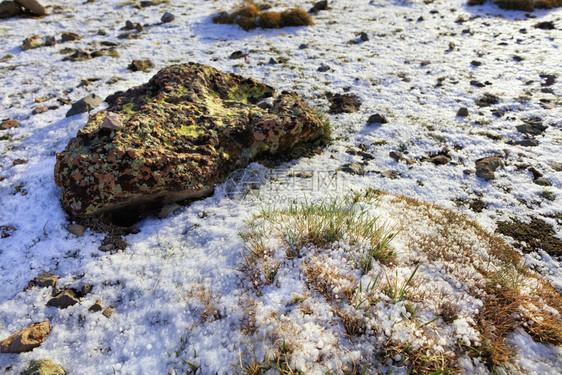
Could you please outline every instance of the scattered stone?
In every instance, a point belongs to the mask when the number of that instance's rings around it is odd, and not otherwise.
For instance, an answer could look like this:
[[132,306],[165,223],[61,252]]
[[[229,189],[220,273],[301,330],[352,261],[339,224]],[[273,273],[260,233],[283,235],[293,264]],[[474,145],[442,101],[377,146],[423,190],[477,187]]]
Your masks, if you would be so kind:
[[527,138],[525,139],[513,142],[509,142],[509,144],[513,144],[525,147],[535,147],[539,145],[539,141],[533,138]]
[[424,60],[420,62],[420,65],[423,67],[430,65],[432,63],[428,60]]
[[45,39],[44,46],[53,46],[57,44],[57,42],[55,36],[46,36]]
[[65,289],[52,298],[47,302],[47,306],[60,308],[63,309],[73,305],[80,302],[80,301],[77,297],[75,292],[71,289]]
[[22,13],[22,9],[20,7],[16,2],[12,1],[3,1],[0,5],[0,19],[5,19],[13,17],[18,15]]
[[41,359],[37,360],[32,360],[30,364],[27,369],[22,372],[21,375],[64,375],[66,374],[63,368],[59,365],[54,363],[48,359]]
[[15,0],[15,2],[30,12],[40,16],[46,15],[47,13],[45,7],[35,0]]
[[542,85],[540,86],[549,86],[553,85],[556,81],[557,76],[554,74],[541,74],[540,77],[544,79],[546,80],[540,84]]
[[112,307],[107,307],[102,313],[102,315],[106,317],[106,318],[110,318],[113,314],[114,310]]
[[497,108],[493,109],[492,108],[491,112],[494,116],[499,118],[503,116],[505,113],[505,111]]
[[43,44],[40,40],[40,36],[36,35],[33,36],[25,38],[22,44],[21,49],[24,50],[34,49],[42,46]]
[[476,86],[474,87],[482,88],[486,86],[485,84],[477,80],[471,80],[470,83],[471,86]]
[[388,121],[386,117],[383,115],[378,113],[373,115],[372,115],[368,118],[367,123],[368,124],[384,124],[388,123]]
[[41,106],[33,109],[32,114],[35,115],[43,113],[48,111],[49,109],[49,107],[45,106]]
[[444,155],[437,155],[430,158],[429,161],[436,165],[443,165],[448,164],[451,160],[450,158]]
[[485,93],[482,97],[478,98],[475,102],[477,106],[482,107],[491,106],[489,105],[497,104],[499,101],[499,97],[496,96],[488,93]]
[[353,162],[355,163],[348,163],[341,166],[339,168],[340,171],[355,175],[364,175],[365,173],[364,166],[361,164],[357,163]]
[[328,2],[327,0],[323,0],[315,3],[309,11],[309,13],[316,13],[322,10],[327,10],[328,8]]
[[98,312],[102,310],[103,309],[102,305],[101,300],[97,300],[88,310],[90,312]]
[[272,58],[270,58],[270,61],[269,59],[268,64],[273,65],[278,64],[278,61],[276,59]]
[[171,13],[167,12],[165,12],[161,18],[161,22],[166,23],[167,23],[171,22],[175,20],[175,16]]
[[84,226],[77,224],[71,224],[66,227],[66,228],[69,233],[73,234],[78,237],[81,237],[84,233],[86,229]]
[[107,31],[104,29],[99,29],[97,33],[98,35],[103,36],[107,35]]
[[321,65],[317,70],[319,72],[326,72],[330,70],[331,69],[328,65],[322,64]]
[[153,69],[153,64],[150,59],[145,59],[147,60],[134,60],[129,64],[128,69],[134,72],[139,71],[148,72],[152,67]]
[[13,128],[19,127],[20,124],[19,123],[17,120],[9,118],[4,120],[0,123],[0,130],[7,130]]
[[146,0],[140,2],[140,6],[143,8],[153,6],[158,5],[162,3],[162,0]]
[[67,112],[66,117],[74,116],[81,113],[88,112],[100,105],[102,102],[102,98],[95,94],[91,94],[73,103],[71,109]]
[[22,165],[28,163],[28,160],[24,159],[23,159],[18,158],[13,160],[13,164],[14,166],[18,165]]
[[548,165],[554,170],[558,172],[562,172],[562,163],[558,162],[557,162],[548,163]]
[[487,180],[492,180],[496,177],[494,173],[496,169],[503,165],[500,157],[496,156],[494,157],[488,157],[480,159],[476,161],[476,175],[481,178]]
[[44,340],[51,330],[50,323],[47,321],[39,323],[34,323],[13,335],[5,339],[0,342],[0,352],[5,353],[19,353],[28,352],[39,346]]
[[80,290],[81,291],[76,292],[75,290],[75,293],[78,298],[82,298],[89,294],[93,289],[94,285],[89,283],[84,285],[83,285]]
[[55,275],[48,272],[43,272],[38,276],[34,279],[29,282],[28,284],[28,288],[34,287],[35,286],[41,288],[45,288],[50,287],[55,288],[59,277],[58,275]]
[[[91,115],[87,125],[69,143],[63,152],[58,154],[55,169],[55,181],[61,188],[61,202],[72,217],[92,216],[102,212],[111,213],[113,217],[130,217],[142,206],[150,205],[152,210],[159,209],[163,204],[205,197],[213,192],[215,184],[224,181],[232,171],[244,167],[257,158],[272,155],[284,155],[286,159],[295,145],[316,142],[325,134],[325,128],[320,118],[297,94],[289,92],[276,93],[272,87],[234,74],[226,74],[205,65],[190,63],[171,66],[160,71],[146,84],[108,97],[109,108]],[[99,128],[108,111],[123,116],[123,127],[117,132],[100,132]],[[269,112],[257,107],[256,103],[268,97],[274,97],[274,107]],[[85,183],[89,178],[103,183]],[[219,126],[226,123],[230,126]]]
[[386,170],[382,172],[381,171],[381,176],[382,176],[389,179],[397,179],[400,177],[400,173],[398,171],[394,170]]
[[546,179],[547,178],[542,177],[535,179],[533,182],[538,185],[543,186],[552,186],[551,182]]
[[467,117],[469,114],[468,108],[466,107],[462,107],[457,111],[456,116],[459,117]]
[[107,113],[100,127],[100,128],[104,128],[112,130],[117,130],[123,127],[123,120],[121,116],[119,114],[111,112],[107,112]]
[[79,61],[84,61],[89,60],[93,58],[92,54],[86,51],[82,50],[76,49],[74,53],[72,55],[64,57],[62,61],[70,61],[74,62]]
[[243,51],[234,51],[229,57],[229,59],[241,59],[247,56]]
[[362,150],[357,150],[352,147],[349,147],[346,151],[348,154],[356,156],[361,156],[362,158],[362,160],[370,160],[374,159],[374,156]]
[[541,219],[537,217],[531,217],[530,224],[516,219],[512,221],[502,221],[498,222],[496,232],[513,238],[516,242],[516,246],[525,252],[535,251],[541,249],[552,255],[558,256],[562,255],[562,240],[558,238],[552,226]]
[[144,31],[144,27],[142,24],[138,23],[133,23],[132,21],[128,20],[127,20],[124,28],[121,29],[124,30],[135,30],[139,32],[140,32]]
[[368,37],[367,33],[363,32],[360,32],[359,36],[360,40],[364,42],[369,41],[369,37]]
[[516,126],[516,129],[520,132],[526,134],[539,135],[543,133],[547,128],[548,127],[541,124],[542,123],[533,122],[527,123]]
[[63,32],[61,36],[61,40],[62,42],[75,41],[81,39],[81,37],[79,34],[72,32]]
[[482,64],[482,62],[476,60],[472,60],[474,61],[471,61],[471,65],[477,67],[481,66]]
[[552,30],[556,29],[554,24],[553,21],[545,21],[535,24],[534,27],[536,28],[544,30]]
[[358,111],[362,103],[356,95],[352,94],[328,94],[327,98],[330,103],[329,113],[333,114],[346,113],[353,113]]
[[307,49],[308,47],[308,45],[304,43],[301,43],[298,48],[300,50]]
[[98,248],[100,251],[113,253],[116,251],[121,250],[125,250],[127,246],[127,244],[125,240],[120,236],[106,236],[102,242],[102,245]]
[[404,157],[402,153],[394,151],[390,151],[392,152],[389,152],[389,156],[397,162],[404,160]]

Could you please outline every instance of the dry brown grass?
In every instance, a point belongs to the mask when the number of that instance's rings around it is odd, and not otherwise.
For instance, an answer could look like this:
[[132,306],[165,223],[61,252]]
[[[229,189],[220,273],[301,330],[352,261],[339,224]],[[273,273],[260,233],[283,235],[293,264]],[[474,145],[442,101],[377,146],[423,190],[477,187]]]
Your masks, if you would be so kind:
[[187,291],[186,296],[188,298],[194,299],[200,302],[201,306],[198,310],[199,310],[199,315],[202,321],[204,322],[208,320],[218,320],[222,318],[222,315],[219,310],[218,305],[218,299],[217,295],[212,292],[207,286],[201,283],[198,283],[193,286]]
[[256,4],[252,1],[246,1],[237,6],[232,12],[223,11],[216,14],[213,18],[213,22],[219,24],[236,24],[246,31],[259,27],[266,28],[273,28],[273,29],[292,26],[308,26],[313,24],[312,18],[306,11],[299,7],[295,7],[281,12],[270,12],[266,10],[270,7],[266,4]]
[[399,355],[403,359],[396,365],[406,365],[408,369],[408,374],[459,374],[461,370],[453,367],[454,357],[437,353],[428,345],[418,349],[414,349],[408,344],[399,343],[389,340],[384,345],[383,358],[392,358],[396,363],[395,358]]
[[[562,7],[562,0],[495,0],[494,3],[503,9],[512,10],[528,11],[528,12],[532,11],[536,9],[549,9],[558,7]],[[472,6],[477,5],[481,5],[487,2],[489,0],[469,0],[468,5]]]
[[[346,286],[341,286],[347,284],[356,285],[357,281],[350,276],[343,273],[335,269],[327,267],[321,260],[313,258],[311,261],[307,261],[303,263],[303,268],[305,279],[309,288],[318,292],[329,302],[340,300],[344,297],[349,301],[353,298],[353,290]],[[334,288],[339,287],[340,291],[339,293],[334,293]]]
[[283,27],[282,26],[282,14],[279,12],[262,12],[259,17],[259,21],[258,23],[260,27],[265,28],[275,29]]

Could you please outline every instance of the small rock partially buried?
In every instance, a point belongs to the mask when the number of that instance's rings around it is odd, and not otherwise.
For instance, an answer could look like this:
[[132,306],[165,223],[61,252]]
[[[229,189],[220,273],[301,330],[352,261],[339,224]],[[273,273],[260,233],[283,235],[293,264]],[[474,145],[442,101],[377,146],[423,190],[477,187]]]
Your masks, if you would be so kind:
[[[276,93],[275,89],[260,82],[233,74],[227,74],[205,65],[190,63],[171,66],[160,71],[146,84],[108,97],[109,108],[91,115],[87,124],[57,157],[55,168],[55,182],[61,189],[61,200],[64,207],[74,218],[143,207],[157,209],[169,203],[201,198],[213,193],[215,184],[223,181],[236,169],[243,168],[259,157],[289,153],[296,145],[313,143],[325,136],[327,129],[322,121],[300,96],[291,92]],[[100,127],[109,112],[120,114],[124,126],[109,133]],[[273,98],[272,108],[264,109],[256,104],[267,98]]]
[[102,103],[102,98],[94,94],[90,94],[74,103],[72,105],[71,109],[67,112],[66,117],[70,117],[81,113],[90,111],[98,106]]
[[58,294],[47,302],[47,306],[60,308],[63,309],[71,306],[81,301],[76,297],[76,295],[74,291],[70,289],[66,289]]
[[477,176],[486,180],[493,180],[495,177],[494,171],[502,165],[501,157],[495,156],[493,157],[489,157],[480,159],[476,161],[476,174]]
[[38,323],[34,323],[0,342],[0,352],[5,353],[19,353],[28,352],[41,345],[45,338],[51,330],[50,323],[47,321]]

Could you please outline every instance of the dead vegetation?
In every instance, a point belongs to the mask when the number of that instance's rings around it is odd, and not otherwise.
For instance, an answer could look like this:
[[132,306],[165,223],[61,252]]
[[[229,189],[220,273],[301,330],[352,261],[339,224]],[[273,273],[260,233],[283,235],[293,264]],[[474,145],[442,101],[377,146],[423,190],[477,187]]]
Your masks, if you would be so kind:
[[[562,295],[544,280],[525,267],[521,255],[502,239],[484,230],[475,222],[460,214],[404,197],[388,195],[371,190],[361,193],[354,193],[342,199],[292,205],[288,208],[264,210],[248,223],[248,229],[241,234],[244,244],[243,283],[248,289],[243,332],[250,337],[258,337],[262,345],[271,348],[260,362],[248,357],[248,369],[275,370],[283,374],[305,373],[316,368],[324,369],[336,363],[345,374],[373,374],[382,372],[381,364],[404,369],[413,374],[445,373],[452,374],[463,372],[457,358],[467,355],[484,364],[492,372],[509,364],[517,354],[510,343],[510,336],[524,329],[536,342],[562,345]],[[279,313],[266,309],[272,290],[294,290],[285,283],[301,285],[299,294],[294,294]],[[392,233],[372,216],[369,208],[384,205],[399,226]],[[321,338],[331,344],[320,347],[318,357],[308,358],[309,365],[298,364],[293,359],[303,355],[303,349],[318,345],[309,338]],[[466,322],[468,337],[443,337],[459,322]],[[366,345],[372,349],[350,358],[350,344]],[[408,249],[400,255],[389,245],[392,238],[398,238]],[[272,264],[282,278],[267,276]],[[260,326],[265,322],[271,327],[264,338]],[[481,306],[473,312],[465,310],[467,305]],[[441,272],[428,271],[439,267]],[[301,323],[306,318],[306,329]]]
[[[528,11],[533,11],[536,9],[550,9],[560,7],[562,6],[562,0],[494,0],[494,3],[499,7],[503,9],[511,10]],[[478,5],[482,5],[489,1],[487,0],[469,0],[467,4],[471,6]]]
[[280,12],[270,11],[271,5],[264,3],[257,4],[252,1],[247,1],[240,4],[232,12],[224,11],[220,12],[213,17],[213,22],[219,24],[236,24],[246,31],[260,27],[266,29],[276,29],[293,26],[308,26],[313,24],[312,18],[306,11],[299,7],[290,8]]

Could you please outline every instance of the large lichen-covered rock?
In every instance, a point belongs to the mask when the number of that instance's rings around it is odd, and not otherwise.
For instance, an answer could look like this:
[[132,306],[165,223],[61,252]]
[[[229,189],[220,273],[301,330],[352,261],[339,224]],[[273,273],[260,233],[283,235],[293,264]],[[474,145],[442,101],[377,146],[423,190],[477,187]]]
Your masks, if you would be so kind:
[[[227,74],[205,65],[190,63],[171,66],[160,71],[147,84],[108,96],[109,108],[91,115],[87,124],[57,157],[55,168],[55,182],[60,188],[63,207],[74,217],[84,217],[144,205],[158,205],[208,196],[214,189],[214,185],[225,180],[231,171],[245,166],[260,155],[284,153],[298,144],[312,142],[323,136],[325,128],[321,120],[302,98],[291,92],[276,93],[275,89],[262,83],[233,74]],[[119,126],[108,127],[104,121],[110,112],[114,122],[116,113],[120,118]]]

